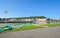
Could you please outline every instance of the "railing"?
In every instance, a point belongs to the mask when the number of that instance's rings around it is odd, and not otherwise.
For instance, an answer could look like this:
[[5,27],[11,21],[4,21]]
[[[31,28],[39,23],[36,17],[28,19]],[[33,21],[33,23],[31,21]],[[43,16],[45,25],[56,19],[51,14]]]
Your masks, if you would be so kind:
[[[32,23],[34,21],[6,21],[6,23]],[[0,21],[0,23],[5,23],[5,21]]]

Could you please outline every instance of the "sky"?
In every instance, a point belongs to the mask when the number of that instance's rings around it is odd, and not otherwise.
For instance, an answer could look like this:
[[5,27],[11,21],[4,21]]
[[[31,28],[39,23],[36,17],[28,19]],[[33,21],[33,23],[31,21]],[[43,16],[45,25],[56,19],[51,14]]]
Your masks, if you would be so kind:
[[[48,18],[59,19],[60,17],[60,0],[0,0],[0,18],[4,18],[15,17],[23,17],[36,16],[46,16]],[[7,11],[6,15],[5,12],[5,11]]]

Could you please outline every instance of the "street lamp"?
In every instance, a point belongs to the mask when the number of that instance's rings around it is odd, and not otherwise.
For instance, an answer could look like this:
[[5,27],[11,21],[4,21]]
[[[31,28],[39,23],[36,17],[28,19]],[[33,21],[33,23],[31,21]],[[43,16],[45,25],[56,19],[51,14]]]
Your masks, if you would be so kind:
[[50,25],[51,23],[51,18],[50,20]]
[[5,11],[5,26],[7,22],[7,17],[6,19],[7,15],[7,11]]

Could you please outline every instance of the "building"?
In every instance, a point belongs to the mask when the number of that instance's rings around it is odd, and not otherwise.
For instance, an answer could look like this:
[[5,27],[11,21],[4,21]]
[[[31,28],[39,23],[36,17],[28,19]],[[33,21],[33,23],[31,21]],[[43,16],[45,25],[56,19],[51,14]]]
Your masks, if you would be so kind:
[[47,19],[36,19],[36,23],[39,24],[46,24],[47,23]]

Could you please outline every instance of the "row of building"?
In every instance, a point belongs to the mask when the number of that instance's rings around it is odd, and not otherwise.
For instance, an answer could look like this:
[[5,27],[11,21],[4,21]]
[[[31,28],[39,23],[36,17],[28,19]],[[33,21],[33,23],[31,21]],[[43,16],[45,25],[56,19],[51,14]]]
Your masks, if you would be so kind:
[[8,23],[31,23],[42,24],[50,23],[51,21],[50,20],[48,21],[46,17],[42,16],[36,16],[34,17],[25,17],[13,18],[6,18],[0,19],[0,23],[4,23],[6,21]]

